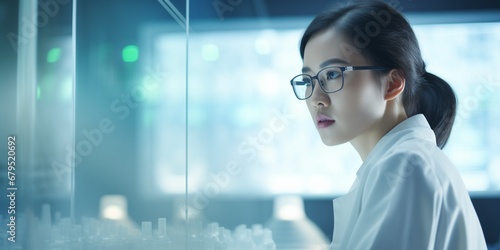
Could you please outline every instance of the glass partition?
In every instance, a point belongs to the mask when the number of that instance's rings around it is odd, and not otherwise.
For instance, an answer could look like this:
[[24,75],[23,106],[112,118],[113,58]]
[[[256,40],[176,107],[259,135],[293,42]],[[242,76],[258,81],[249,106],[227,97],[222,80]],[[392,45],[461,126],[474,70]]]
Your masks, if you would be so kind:
[[[185,204],[186,158],[186,69],[185,1],[103,1],[79,1],[77,15],[77,59],[76,142],[92,142],[92,152],[83,158],[76,171],[75,213],[80,216],[85,238],[90,239],[96,246],[104,244],[125,249],[186,249],[186,210]],[[160,180],[161,171],[150,168],[152,164],[162,164],[175,177]],[[151,191],[163,188],[158,183],[176,183],[167,187],[170,193],[153,196]],[[107,230],[104,234],[85,230],[86,226]],[[174,35],[176,39],[164,40],[164,34]],[[157,141],[164,142],[163,147],[157,148]],[[177,53],[169,53],[169,48]],[[170,65],[177,65],[174,70]]]
[[[153,40],[144,40],[144,33],[154,36],[148,29],[153,23],[168,28],[168,33],[176,34],[186,28],[178,21],[179,5],[184,14],[185,0],[174,4],[167,1],[106,1],[31,0],[0,3],[1,30],[7,39],[2,39],[1,74],[7,82],[1,84],[3,121],[0,126],[5,145],[1,150],[3,156],[1,188],[10,196],[1,200],[0,222],[5,226],[0,241],[0,249],[186,249],[184,189],[174,195],[163,194],[152,199],[143,190],[150,190],[148,184],[155,174],[143,175],[155,158],[166,153],[172,158],[179,157],[172,167],[181,177],[182,187],[186,179],[185,162],[185,98],[183,93],[176,101],[184,104],[179,107],[171,105],[156,117],[158,97],[169,89],[172,76],[177,83],[174,87],[178,94],[184,92],[186,84],[186,67],[178,67],[176,72],[166,72],[165,64],[173,62],[185,64],[184,54],[177,58],[151,53],[157,47]],[[153,151],[154,141],[162,137],[151,127],[144,129],[164,114],[168,116],[172,109],[175,113],[163,121],[163,127],[181,136],[167,145],[175,148],[168,153],[163,149]],[[184,43],[167,45],[185,53],[186,47]]]
[[[70,154],[74,139],[75,124],[74,70],[74,49],[72,27],[73,6],[71,1],[26,1],[2,2],[0,6],[2,29],[2,57],[1,62],[2,124],[0,129],[5,145],[1,150],[2,160],[1,166],[2,172],[1,185],[4,195],[0,203],[1,207],[0,220],[3,226],[0,249],[35,249],[35,246],[49,247],[53,238],[50,230],[53,219],[72,218],[72,187],[73,179],[72,162]],[[50,214],[50,205],[55,212]]]

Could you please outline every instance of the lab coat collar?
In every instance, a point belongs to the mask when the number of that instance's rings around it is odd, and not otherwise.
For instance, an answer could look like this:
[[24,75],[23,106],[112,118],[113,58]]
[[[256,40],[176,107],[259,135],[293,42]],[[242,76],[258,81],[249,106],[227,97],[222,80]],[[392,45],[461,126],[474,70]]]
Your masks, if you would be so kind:
[[436,139],[434,133],[423,114],[417,114],[410,117],[405,120],[397,125],[380,139],[369,154],[357,172],[358,178],[361,177],[367,165],[368,165],[375,160],[374,157],[377,158],[398,141],[417,138],[427,140],[431,142],[436,146]]

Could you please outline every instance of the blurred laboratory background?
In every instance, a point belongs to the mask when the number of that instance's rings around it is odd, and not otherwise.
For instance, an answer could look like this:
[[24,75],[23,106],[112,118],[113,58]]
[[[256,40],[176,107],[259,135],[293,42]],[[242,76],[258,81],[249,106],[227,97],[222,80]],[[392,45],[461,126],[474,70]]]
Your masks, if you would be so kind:
[[[332,201],[350,188],[361,161],[351,145],[325,147],[318,136],[304,102],[295,98],[289,82],[302,68],[298,47],[301,34],[314,16],[337,1],[235,0],[37,0],[0,0],[0,108],[1,112],[0,183],[1,192],[8,194],[7,136],[17,136],[17,210],[26,217],[19,223],[50,225],[84,225],[73,233],[82,235],[86,225],[115,221],[142,232],[142,237],[172,233],[175,227],[185,225],[186,218],[197,223],[188,227],[195,231],[207,230],[222,237],[226,228],[237,239],[251,232],[265,242],[272,237],[277,249],[325,249],[332,236],[334,219]],[[479,217],[488,244],[494,249],[500,249],[500,32],[500,2],[490,0],[396,1],[388,2],[407,16],[417,35],[428,71],[440,76],[452,85],[459,99],[457,120],[445,152],[460,171]],[[0,201],[0,221],[9,224],[7,210],[10,200],[3,195]],[[20,227],[17,235],[29,241],[30,230]],[[7,236],[1,235],[0,246],[8,246]],[[35,249],[26,242],[20,249]]]

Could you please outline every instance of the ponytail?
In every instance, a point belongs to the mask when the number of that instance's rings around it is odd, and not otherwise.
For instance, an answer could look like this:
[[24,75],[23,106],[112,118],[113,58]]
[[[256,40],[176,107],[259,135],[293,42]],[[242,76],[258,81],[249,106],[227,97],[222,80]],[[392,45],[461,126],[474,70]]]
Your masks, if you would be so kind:
[[436,75],[427,72],[423,74],[420,84],[420,88],[417,93],[416,108],[415,112],[424,115],[434,132],[435,133],[437,145],[442,149],[446,144],[451,132],[456,113],[456,106],[457,100],[454,91],[448,83]]

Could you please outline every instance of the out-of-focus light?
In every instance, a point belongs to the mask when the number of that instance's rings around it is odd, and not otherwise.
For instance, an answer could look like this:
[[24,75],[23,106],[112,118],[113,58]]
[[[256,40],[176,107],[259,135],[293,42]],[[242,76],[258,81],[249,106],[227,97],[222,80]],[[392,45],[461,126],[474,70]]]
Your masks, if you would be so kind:
[[202,56],[204,61],[217,61],[219,57],[219,50],[217,46],[213,44],[204,44],[202,48]]
[[73,93],[73,84],[71,76],[68,76],[62,84],[60,92],[61,100],[65,101],[69,101],[72,99]]
[[41,96],[41,87],[38,85],[37,84],[36,91],[36,96],[37,100],[39,100]]
[[271,52],[271,48],[270,44],[268,40],[263,38],[257,38],[254,45],[255,46],[255,50],[258,54],[262,55],[266,55],[270,53]]
[[53,63],[58,62],[61,56],[61,49],[59,48],[52,48],[47,54],[47,62],[49,63]]
[[305,218],[304,206],[302,198],[298,196],[280,196],[275,199],[274,204],[274,215],[277,219],[286,220],[299,220]]
[[103,217],[107,219],[115,220],[119,220],[124,218],[124,211],[119,206],[115,205],[110,205],[105,208],[103,212]]
[[134,62],[138,60],[139,56],[139,50],[137,46],[133,45],[127,45],[129,46],[125,46],[122,51],[122,58],[124,62]]
[[125,220],[128,218],[127,205],[127,201],[124,195],[105,195],[101,197],[100,204],[100,212],[101,218],[105,219],[116,220]]
[[301,211],[300,208],[299,208],[292,204],[288,204],[281,207],[280,207],[278,215],[279,218],[285,220],[293,220],[297,218],[300,218]]
[[160,175],[156,175],[156,183],[158,183],[160,189],[163,193],[170,194],[181,194],[185,191],[184,186],[185,188],[185,176],[176,174],[171,174],[166,171],[158,171],[162,173]]

